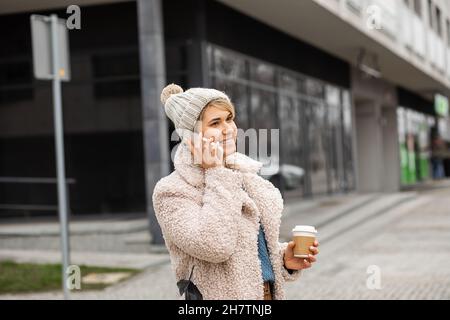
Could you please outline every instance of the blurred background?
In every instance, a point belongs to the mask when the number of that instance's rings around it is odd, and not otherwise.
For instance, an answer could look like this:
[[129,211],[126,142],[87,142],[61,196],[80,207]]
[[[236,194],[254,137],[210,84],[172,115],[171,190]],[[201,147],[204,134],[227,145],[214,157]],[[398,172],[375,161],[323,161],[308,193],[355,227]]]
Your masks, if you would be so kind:
[[[315,224],[330,249],[362,241],[353,252],[360,264],[348,266],[344,260],[339,264],[335,251],[324,252],[323,269],[312,270],[305,283],[309,296],[294,286],[289,289],[287,298],[449,298],[448,250],[450,175],[450,123],[448,101],[450,94],[450,0],[147,0],[127,1],[105,0],[56,0],[24,1],[2,0],[0,7],[0,179],[0,275],[0,298],[59,298],[58,286],[38,286],[30,291],[30,281],[18,286],[25,273],[44,264],[59,263],[60,255],[52,97],[51,82],[34,79],[30,22],[30,14],[55,15],[68,19],[67,6],[75,4],[81,8],[81,28],[69,30],[71,80],[62,85],[66,172],[69,201],[72,262],[85,265],[100,287],[73,295],[83,298],[174,298],[177,294],[168,256],[153,211],[151,197],[155,183],[174,169],[169,154],[178,141],[172,134],[174,128],[165,116],[159,98],[161,90],[167,83],[175,82],[183,87],[213,87],[228,93],[236,106],[238,127],[245,129],[280,129],[280,138],[275,168],[267,176],[282,192],[286,206],[280,238],[287,240],[293,223]],[[406,272],[398,261],[413,256],[419,248],[437,245],[443,252],[435,262],[437,273],[429,279],[416,268],[403,279]],[[371,264],[379,265],[394,286],[374,291],[366,288],[366,267]],[[408,236],[422,227],[427,243]],[[432,288],[423,295],[413,296],[415,285]],[[393,253],[389,245],[399,240],[407,240]],[[314,273],[323,275],[321,282],[315,281]],[[24,274],[13,274],[23,264]],[[438,277],[442,283],[433,288]],[[386,253],[394,254],[392,261]]]

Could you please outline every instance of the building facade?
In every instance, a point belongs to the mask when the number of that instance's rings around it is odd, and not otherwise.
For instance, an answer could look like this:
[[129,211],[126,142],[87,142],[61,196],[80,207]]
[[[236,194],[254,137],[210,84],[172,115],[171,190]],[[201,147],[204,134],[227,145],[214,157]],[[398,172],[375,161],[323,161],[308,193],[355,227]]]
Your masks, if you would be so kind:
[[[159,101],[159,93],[165,84],[175,82],[183,87],[210,86],[227,92],[236,105],[238,126],[243,129],[278,129],[280,140],[271,148],[279,151],[273,158],[277,169],[266,177],[281,189],[286,201],[352,191],[368,192],[395,191],[406,185],[429,179],[429,133],[437,125],[444,133],[449,117],[436,114],[434,103],[436,93],[445,98],[450,94],[450,7],[446,1],[290,0],[197,0],[175,1],[145,0],[129,1],[81,0],[81,29],[69,31],[72,72],[72,80],[63,85],[63,100],[67,170],[72,214],[147,213],[155,242],[162,242],[152,208],[151,197],[154,184],[173,169],[170,157],[178,141]],[[29,215],[48,214],[56,202],[56,187],[53,183],[43,184],[38,178],[55,176],[51,98],[51,84],[33,78],[29,16],[33,13],[43,14],[56,13],[64,19],[69,1],[57,0],[25,5],[7,0],[0,4],[0,31],[4,44],[0,52],[0,178],[0,217],[25,213]]]

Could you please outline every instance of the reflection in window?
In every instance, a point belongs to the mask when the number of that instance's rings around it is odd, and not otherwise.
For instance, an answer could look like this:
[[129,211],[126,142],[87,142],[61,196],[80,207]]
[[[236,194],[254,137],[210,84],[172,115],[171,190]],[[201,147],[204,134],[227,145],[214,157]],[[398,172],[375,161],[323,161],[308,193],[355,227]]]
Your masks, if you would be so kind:
[[279,82],[280,90],[284,91],[285,90],[289,92],[291,92],[295,94],[297,91],[297,81],[295,77],[295,75],[282,71],[281,73],[280,71]]
[[[259,160],[263,162],[266,168],[268,167],[278,167],[280,163],[279,154],[279,146],[276,140],[272,141],[272,138],[270,129],[278,129],[279,127],[277,120],[276,109],[276,96],[274,92],[264,90],[255,88],[251,88],[250,103],[250,116],[249,121],[250,127],[258,130],[258,142],[257,151]],[[276,180],[271,180],[277,187],[281,187],[280,181]],[[259,129],[266,129],[267,131],[263,133],[259,131]],[[269,156],[272,163],[269,163]],[[272,144],[273,141],[276,144]]]
[[343,138],[343,148],[344,164],[345,176],[343,190],[351,190],[355,188],[354,164],[353,157],[352,134],[352,114],[351,107],[350,94],[346,89],[342,93],[342,110]]
[[282,142],[282,163],[280,170],[281,177],[286,196],[291,197],[297,197],[305,195],[305,176],[304,153],[304,148],[305,144],[303,140],[304,135],[301,131],[303,127],[303,114],[302,109],[298,100],[290,96],[280,95],[279,115],[281,126],[280,138]]
[[324,99],[324,87],[322,83],[317,80],[310,78],[306,78],[304,83],[305,87],[305,92],[308,96],[320,99]]
[[306,108],[307,114],[307,124],[309,152],[308,159],[309,157],[309,164],[311,184],[311,190],[313,194],[322,194],[328,192],[327,169],[327,150],[326,127],[326,120],[325,105],[322,103],[310,102]]
[[265,63],[257,62],[251,62],[250,67],[250,79],[258,83],[274,86],[275,84],[275,68]]
[[327,85],[325,88],[326,97],[325,98],[328,105],[333,105],[335,106],[340,104],[340,93],[339,88],[335,87],[336,86]]
[[[212,86],[227,93],[235,104],[237,115],[236,123],[240,129],[280,129],[280,148],[279,166],[268,178],[278,187],[282,188],[284,196],[293,197],[351,190],[354,186],[351,109],[350,96],[347,91],[293,71],[284,69],[239,53],[213,45],[208,45],[206,51]],[[268,135],[267,147],[269,151],[271,140]]]
[[246,69],[245,62],[246,61],[231,53],[225,52],[219,49],[215,49],[213,54],[214,56],[214,64],[215,72],[221,75],[239,79],[246,77]]
[[337,191],[342,189],[345,184],[344,181],[343,138],[341,114],[340,91],[337,87],[331,86],[326,86],[326,96],[328,115],[328,128],[329,158],[329,167],[330,191]]
[[225,92],[229,96],[235,107],[236,117],[235,121],[238,128],[245,130],[249,128],[248,115],[248,100],[249,102],[248,94],[248,90],[247,86],[239,84],[229,80],[218,77],[212,77],[212,83],[213,87],[221,91]]

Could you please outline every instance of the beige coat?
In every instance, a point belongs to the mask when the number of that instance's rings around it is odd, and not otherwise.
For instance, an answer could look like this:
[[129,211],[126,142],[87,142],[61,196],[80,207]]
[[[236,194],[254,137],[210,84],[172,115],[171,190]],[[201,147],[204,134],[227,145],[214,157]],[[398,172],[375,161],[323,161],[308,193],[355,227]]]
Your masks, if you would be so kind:
[[233,169],[221,167],[206,169],[193,165],[191,153],[186,145],[182,143],[178,148],[174,159],[175,171],[158,182],[153,192],[153,204],[171,259],[177,281],[188,278],[194,264],[192,280],[202,294],[204,299],[263,299],[263,280],[257,245],[260,220],[264,229],[271,262],[275,274],[274,299],[284,299],[283,282],[299,278],[300,270],[289,274],[284,267],[283,253],[287,243],[278,243],[279,235],[280,219],[283,207],[283,200],[278,189],[257,174],[262,164],[240,153],[236,154],[236,165]]

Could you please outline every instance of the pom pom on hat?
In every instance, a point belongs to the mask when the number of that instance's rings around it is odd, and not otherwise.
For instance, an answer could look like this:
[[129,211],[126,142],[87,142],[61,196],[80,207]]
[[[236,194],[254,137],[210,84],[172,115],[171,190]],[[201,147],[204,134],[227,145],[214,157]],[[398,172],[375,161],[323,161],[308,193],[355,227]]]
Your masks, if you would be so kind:
[[184,91],[181,87],[173,83],[168,85],[162,90],[161,97],[161,101],[164,106],[166,103],[166,102],[172,94],[176,94],[183,93]]

